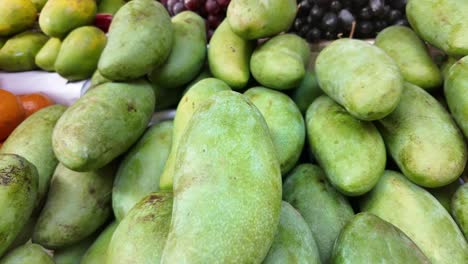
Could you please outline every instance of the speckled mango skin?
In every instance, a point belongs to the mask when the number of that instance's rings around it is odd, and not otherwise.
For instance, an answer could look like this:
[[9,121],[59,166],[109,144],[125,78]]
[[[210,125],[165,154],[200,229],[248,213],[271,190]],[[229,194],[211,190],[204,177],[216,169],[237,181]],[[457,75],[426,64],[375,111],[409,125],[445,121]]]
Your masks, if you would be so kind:
[[403,78],[395,61],[381,49],[364,41],[344,38],[333,42],[322,51],[317,58],[315,66],[318,81],[321,88],[324,92],[342,106],[350,113],[358,119],[369,121],[381,119],[392,112],[397,107],[403,88]]
[[433,90],[441,86],[443,82],[442,75],[437,66],[432,59],[428,51],[425,43],[418,37],[414,31],[407,27],[401,26],[392,26],[385,29],[379,33],[374,44],[384,50],[389,56],[393,58],[398,65],[402,75],[405,80],[427,90]]
[[192,86],[185,94],[179,102],[174,120],[174,127],[173,131],[171,151],[165,165],[164,170],[160,178],[160,188],[164,190],[172,190],[173,186],[173,181],[174,169],[176,165],[175,160],[178,147],[182,136],[188,124],[197,108],[207,99],[211,96],[221,91],[232,90],[225,82],[215,78],[207,78],[201,80]]
[[107,259],[107,251],[109,243],[112,238],[113,234],[119,223],[116,221],[108,225],[105,230],[101,232],[101,233],[87,250],[81,260],[80,264],[105,264]]
[[95,0],[48,0],[42,9],[39,18],[39,26],[44,33],[52,37],[63,38],[72,30],[81,26],[92,24],[94,20],[97,9],[96,2]]
[[4,254],[28,220],[35,206],[37,196],[38,180],[38,175],[35,166],[20,156],[12,154],[0,154],[0,215],[2,216],[0,219],[0,257]]
[[466,139],[468,136],[468,91],[467,87],[468,83],[468,56],[461,59],[454,63],[452,67],[449,69],[447,77],[445,81],[444,90],[445,97],[451,113],[453,117],[464,134]]
[[55,156],[52,147],[52,132],[58,120],[66,110],[66,106],[56,104],[42,109],[33,114],[25,120],[13,131],[0,149],[0,153],[10,153],[19,155],[23,157],[33,164],[37,168],[38,174],[38,191],[36,205],[37,206],[43,201],[47,193],[49,186],[50,180],[57,165],[58,161]]
[[142,80],[129,83],[118,83],[110,82],[102,84],[88,92],[66,110],[55,126],[52,137],[53,150],[58,160],[71,170],[78,171],[91,171],[105,166],[115,158],[126,151],[144,132],[155,108],[155,98],[153,90],[150,84]]
[[0,0],[0,6],[2,7],[0,10],[0,36],[9,36],[23,31],[27,29],[32,27],[36,19],[37,11],[34,5],[31,1],[27,0]]
[[281,90],[296,88],[300,84],[304,77],[306,72],[306,68],[310,57],[310,48],[307,42],[300,37],[294,34],[284,34],[274,37],[255,49],[250,60],[250,68],[255,79],[261,84],[266,87]]
[[39,32],[26,31],[16,35],[7,40],[0,51],[0,70],[11,72],[28,71],[36,69],[37,67],[35,63],[35,57],[39,51],[48,40],[47,36]]
[[47,71],[55,71],[55,62],[61,47],[62,41],[58,38],[50,38],[39,51],[36,55],[35,58],[35,64],[40,68]]
[[115,216],[118,221],[122,220],[129,210],[144,197],[150,193],[159,190],[160,177],[164,169],[165,164],[170,152],[172,143],[173,121],[166,121],[149,128],[137,143],[131,149],[120,164],[117,173],[112,193],[113,209]]
[[84,239],[96,231],[108,218],[111,214],[111,196],[112,188],[115,172],[114,166],[110,165],[96,171],[84,172],[75,172],[70,170],[61,164],[59,164],[53,175],[48,196],[45,204],[38,218],[33,234],[33,241],[42,245],[48,248],[55,249],[63,248],[74,244]]
[[281,178],[280,167],[268,127],[261,114],[252,103],[241,94],[231,91],[222,91],[212,96],[199,106],[193,115],[180,142],[176,157],[176,166],[174,176],[174,203],[171,226],[162,257],[162,263],[259,263],[265,258],[272,243],[279,223],[281,204]]
[[139,263],[143,264],[150,263],[160,263],[161,257],[169,230],[173,203],[173,194],[170,192],[157,192],[150,194],[144,198],[132,208],[126,217],[120,222],[113,235],[109,244],[107,252],[107,264],[118,264]]
[[452,210],[452,214],[454,217],[465,237],[468,241],[468,183],[461,185],[455,193],[452,199],[451,206]]
[[384,142],[379,132],[372,122],[362,121],[354,117],[350,114],[341,106],[336,103],[328,96],[322,95],[315,100],[310,106],[306,114],[306,120],[308,140],[313,154],[316,159],[325,172],[327,177],[333,186],[345,195],[352,196],[356,196],[364,194],[373,188],[385,170],[386,162],[386,151]]
[[[173,43],[173,29],[169,15],[163,5],[157,1],[149,0],[136,0],[125,3],[114,16],[108,32],[108,42],[102,53],[101,57],[98,64],[98,69],[103,76],[114,81],[122,81],[134,79],[144,76],[154,68],[158,67],[164,63],[170,54]],[[127,39],[131,33],[132,39]]]
[[272,139],[275,146],[280,163],[282,175],[283,175],[292,169],[301,155],[305,139],[305,127],[304,120],[300,111],[290,97],[280,92],[262,87],[255,87],[247,90],[244,94],[258,109],[262,114],[269,128]]
[[334,245],[331,263],[336,264],[369,263],[415,263],[427,264],[431,263],[414,242],[400,230],[391,224],[372,214],[364,212],[356,215],[342,230]]
[[463,172],[467,159],[467,148],[462,134],[449,114],[438,101],[423,89],[406,82],[400,103],[393,113],[375,123],[383,138],[389,152],[405,176],[418,185],[432,188],[444,186],[456,180]]
[[442,50],[448,54],[454,56],[463,56],[468,54],[468,22],[465,17],[468,10],[468,2],[464,0],[409,0],[406,6],[406,15],[411,26],[423,39]]
[[463,235],[450,215],[440,203],[428,192],[422,188],[412,183],[408,180],[400,173],[392,171],[386,171],[375,188],[364,197],[360,202],[360,206],[362,211],[371,213],[394,225],[406,234],[421,250],[433,264],[448,263],[455,263],[460,264],[467,263],[468,257],[468,245]]
[[249,64],[251,55],[254,49],[254,42],[242,39],[232,31],[226,19],[216,29],[209,43],[208,56],[208,61],[210,70],[213,76],[227,83],[232,89],[243,89],[247,84],[250,77],[250,68]]
[[206,27],[204,19],[194,12],[188,11],[184,11],[171,18],[174,32],[173,46],[169,57],[165,63],[160,67],[153,69],[149,76],[150,81],[156,84],[163,89],[173,89],[178,88],[186,84],[196,77],[204,65],[207,51]]
[[296,0],[270,0],[266,1],[250,0],[232,0],[227,9],[227,18],[231,27],[236,34],[245,39],[256,39],[273,36],[284,31],[287,31],[292,24],[296,15],[297,5]]
[[299,212],[288,203],[283,201],[282,204],[280,216],[280,221],[276,235],[272,245],[267,256],[262,263],[267,264],[299,263],[310,264],[320,264],[321,262],[317,246],[315,240],[309,227]]
[[40,245],[32,243],[28,243],[15,249],[5,256],[0,260],[0,264],[24,264],[28,263],[41,264],[56,264],[52,258]]
[[319,249],[320,257],[322,263],[329,263],[332,252],[333,244],[345,224],[353,218],[354,214],[353,210],[346,197],[333,188],[326,178],[325,174],[321,168],[315,165],[309,164],[301,164],[291,171],[284,183],[283,188],[283,199],[288,202],[301,213],[311,230]]

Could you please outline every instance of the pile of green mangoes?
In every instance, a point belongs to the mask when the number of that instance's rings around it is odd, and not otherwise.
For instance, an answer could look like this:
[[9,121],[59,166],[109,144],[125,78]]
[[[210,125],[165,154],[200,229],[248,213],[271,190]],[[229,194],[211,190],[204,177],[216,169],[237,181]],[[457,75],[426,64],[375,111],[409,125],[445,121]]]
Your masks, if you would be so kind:
[[[394,25],[380,32],[374,44],[354,39],[338,39],[321,51],[312,63],[309,45],[297,35],[283,33],[290,27],[296,12],[296,1],[276,0],[262,1],[232,0],[228,8],[227,16],[207,44],[203,18],[189,10],[170,18],[163,6],[153,0],[133,0],[122,6],[114,17],[88,91],[71,106],[53,105],[34,113],[13,131],[0,150],[0,264],[19,263],[123,263],[405,263],[468,264],[468,185],[467,150],[468,128],[468,55],[468,18],[468,2],[461,0],[409,0],[406,13],[413,29]],[[152,112],[177,104],[175,119],[151,124]],[[445,61],[430,57],[425,41],[447,54]]]

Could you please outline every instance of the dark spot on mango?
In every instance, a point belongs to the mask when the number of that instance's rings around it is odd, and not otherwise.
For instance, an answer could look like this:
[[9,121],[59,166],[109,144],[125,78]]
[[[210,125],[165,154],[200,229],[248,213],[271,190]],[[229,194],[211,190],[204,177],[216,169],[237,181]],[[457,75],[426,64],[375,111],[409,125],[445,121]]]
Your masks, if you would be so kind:
[[130,112],[136,112],[136,107],[131,103],[127,103],[127,111]]

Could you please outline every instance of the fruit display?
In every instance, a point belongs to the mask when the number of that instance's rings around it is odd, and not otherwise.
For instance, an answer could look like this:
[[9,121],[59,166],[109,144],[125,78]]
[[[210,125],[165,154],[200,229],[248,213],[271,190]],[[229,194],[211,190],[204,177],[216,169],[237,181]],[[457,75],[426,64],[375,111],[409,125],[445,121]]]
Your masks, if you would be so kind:
[[[468,144],[468,39],[463,27],[468,21],[462,14],[468,7],[464,0],[267,0],[166,0],[83,0],[63,1],[0,0],[0,70],[0,78],[39,68],[72,82],[84,80],[90,85],[71,105],[56,104],[44,93],[23,94],[0,89],[0,263],[113,263],[307,263],[316,264],[407,263],[468,264]],[[108,32],[95,26],[98,17],[112,18]],[[321,43],[320,51],[314,42],[337,39]],[[434,56],[433,49],[444,56]]]

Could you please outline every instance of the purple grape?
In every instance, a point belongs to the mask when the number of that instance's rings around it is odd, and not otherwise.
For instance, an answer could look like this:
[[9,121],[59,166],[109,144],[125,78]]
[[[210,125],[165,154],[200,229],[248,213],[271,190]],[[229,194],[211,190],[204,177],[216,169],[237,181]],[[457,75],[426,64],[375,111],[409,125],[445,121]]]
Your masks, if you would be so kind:
[[404,9],[405,5],[406,7],[407,0],[390,0],[389,3],[393,8],[398,9]]
[[209,15],[207,19],[208,25],[209,28],[214,29],[222,22],[223,18],[216,15]]
[[321,29],[325,31],[330,31],[332,32],[336,30],[338,25],[338,19],[335,13],[329,12],[324,15],[322,20],[321,23]]
[[359,13],[359,17],[363,19],[367,20],[372,18],[372,12],[370,8],[369,7],[365,7],[361,9]]
[[349,31],[352,29],[352,25],[356,20],[352,13],[348,10],[346,9],[342,9],[338,15],[338,17],[341,27],[346,30]]
[[330,5],[330,10],[336,13],[338,13],[342,8],[342,3],[340,1],[336,0],[334,1],[332,1]]
[[203,0],[184,0],[184,4],[187,9],[192,11],[196,11],[202,7],[205,1]]
[[221,10],[222,11],[221,7],[218,4],[216,0],[207,0],[205,4],[205,9],[208,13],[212,15],[219,14]]
[[230,1],[231,0],[217,0],[218,5],[221,7],[225,8],[229,5]]
[[403,16],[403,15],[401,11],[396,9],[392,10],[391,10],[388,17],[389,22],[394,22],[404,17]]
[[181,12],[185,10],[186,10],[186,9],[183,3],[182,2],[178,2],[173,6],[172,11],[172,12],[175,16],[176,15]]
[[402,18],[403,19],[400,19],[393,24],[396,25],[401,26],[405,26],[409,27],[409,23],[406,19]]
[[307,41],[312,43],[317,41],[320,40],[321,32],[318,28],[312,28],[312,29],[308,31],[305,37]]
[[369,0],[369,6],[373,15],[375,16],[379,16],[383,14],[381,13],[384,13],[384,7],[385,3],[384,0]]

